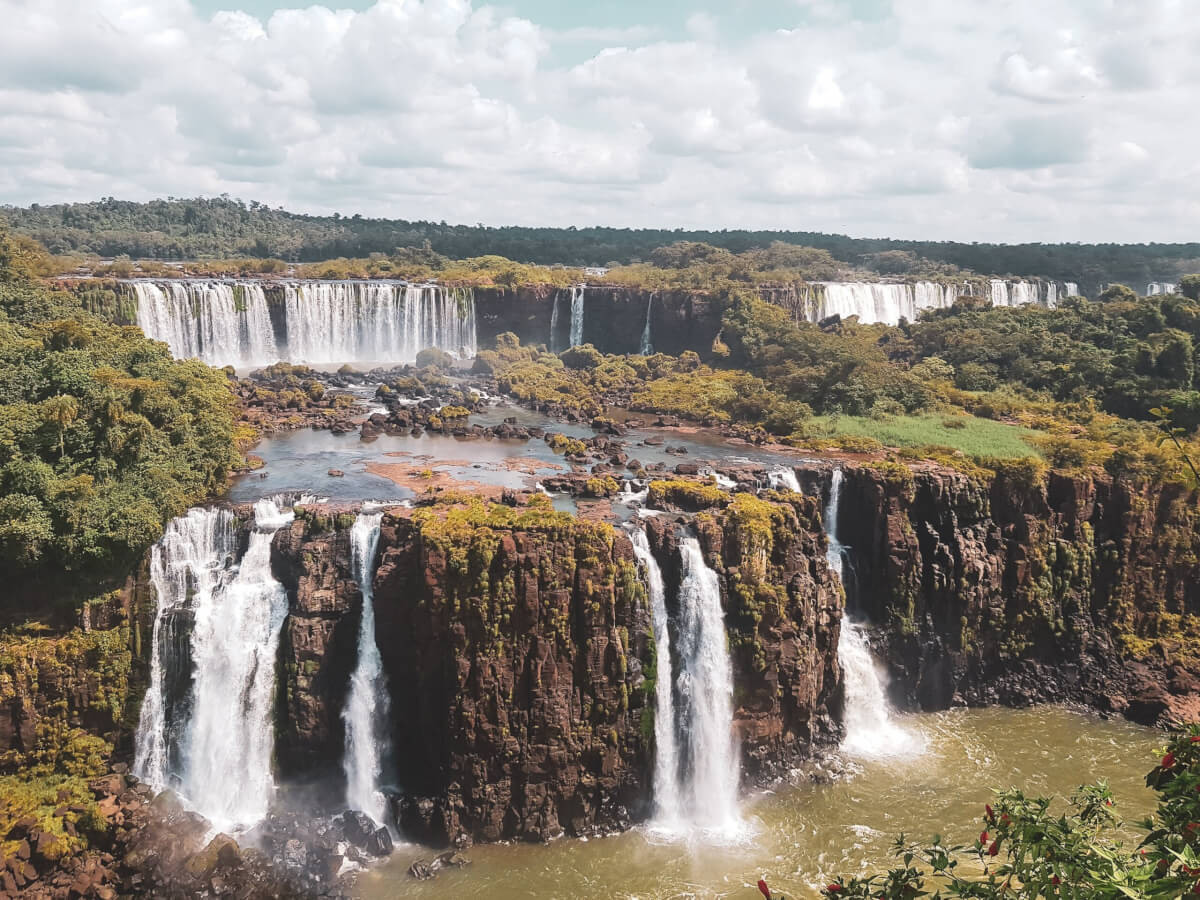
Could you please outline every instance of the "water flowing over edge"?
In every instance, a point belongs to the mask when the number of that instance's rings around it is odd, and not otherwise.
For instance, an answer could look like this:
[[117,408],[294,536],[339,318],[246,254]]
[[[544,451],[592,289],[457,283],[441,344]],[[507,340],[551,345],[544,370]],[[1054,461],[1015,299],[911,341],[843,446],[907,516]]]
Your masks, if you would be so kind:
[[570,323],[569,346],[581,346],[583,343],[586,285],[577,285],[571,289],[570,308]]
[[278,282],[282,300],[270,303],[262,282],[138,280],[130,284],[137,301],[137,323],[147,337],[166,342],[175,358],[198,358],[211,365],[261,366],[280,361],[314,364],[358,362],[412,363],[421,349],[438,348],[464,359],[474,356],[477,348],[474,291],[441,286],[382,282]]
[[740,768],[733,729],[733,685],[718,575],[706,563],[697,537],[686,535],[679,542],[683,577],[679,589],[679,648],[680,672],[676,681],[686,738],[686,799],[691,824],[709,834],[725,838],[740,836],[746,828],[739,815],[737,800]]
[[381,656],[376,640],[373,588],[374,565],[383,514],[362,512],[357,516],[350,535],[353,576],[361,589],[362,609],[358,640],[358,657],[342,717],[345,724],[345,745],[344,768],[347,782],[346,801],[348,808],[366,813],[378,824],[390,824],[386,798],[381,789],[381,774],[387,753],[386,740],[388,713],[390,705]]
[[[922,750],[923,742],[896,724],[886,694],[886,681],[879,669],[870,648],[867,629],[844,613],[838,647],[838,660],[843,672],[845,737],[841,746],[843,750],[855,756],[874,757],[907,755]],[[836,467],[831,475],[830,494],[824,517],[827,539],[827,563],[846,587],[846,549],[838,540],[838,512],[843,471]]]
[[[288,606],[286,592],[270,572],[270,548],[273,535],[293,519],[291,509],[281,510],[276,500],[264,499],[255,504],[254,522],[245,554],[237,562],[233,513],[224,509],[195,509],[172,521],[152,553],[151,576],[158,598],[153,637],[150,684],[140,718],[135,747],[135,774],[156,788],[175,788],[187,806],[207,818],[215,830],[239,834],[265,818],[275,789],[272,765],[274,749],[273,711],[277,649]],[[191,637],[183,646],[177,629],[191,614]],[[185,675],[189,683],[185,701],[181,685],[171,682]]]
[[655,747],[655,764],[653,780],[655,807],[655,825],[669,831],[677,829],[681,819],[679,773],[679,756],[676,733],[669,620],[665,597],[665,586],[661,570],[651,550],[645,531],[635,527],[630,533],[635,555],[644,567],[652,614],[652,624],[656,648],[655,720],[654,725]]
[[645,322],[639,346],[639,353],[643,356],[651,356],[654,352],[652,334],[652,315],[654,295],[652,291],[648,298],[646,311]]

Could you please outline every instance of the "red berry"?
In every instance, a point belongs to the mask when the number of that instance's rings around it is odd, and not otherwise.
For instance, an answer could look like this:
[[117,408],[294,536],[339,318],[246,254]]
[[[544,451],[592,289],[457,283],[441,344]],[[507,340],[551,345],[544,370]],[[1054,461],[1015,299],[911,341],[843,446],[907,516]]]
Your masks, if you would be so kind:
[[999,841],[993,841],[987,851],[988,855],[994,857],[998,855],[999,849]]

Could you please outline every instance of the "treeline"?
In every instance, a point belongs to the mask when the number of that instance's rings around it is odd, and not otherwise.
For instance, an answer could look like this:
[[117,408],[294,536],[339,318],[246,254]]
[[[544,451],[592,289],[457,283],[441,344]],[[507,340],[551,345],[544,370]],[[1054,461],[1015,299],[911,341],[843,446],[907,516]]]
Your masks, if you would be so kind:
[[399,248],[429,248],[448,258],[461,259],[497,255],[523,263],[572,266],[625,265],[648,261],[655,249],[683,241],[706,243],[736,253],[767,247],[776,241],[824,250],[847,265],[890,274],[899,260],[902,269],[910,267],[904,255],[985,275],[1037,276],[1080,283],[1090,294],[1111,281],[1143,288],[1151,281],[1174,280],[1177,275],[1200,269],[1200,244],[993,244],[866,239],[817,232],[751,231],[694,231],[655,229],[490,227],[352,216],[307,216],[227,197],[125,202],[109,198],[97,202],[0,209],[16,231],[33,237],[57,254],[91,254],[153,259],[196,259],[247,256],[305,262],[393,253]]
[[104,591],[125,575],[160,534],[165,520],[208,496],[223,484],[234,459],[233,397],[224,374],[195,360],[173,361],[165,344],[148,341],[137,328],[114,326],[83,310],[73,295],[49,289],[36,278],[37,255],[27,244],[9,239],[0,226],[0,572],[4,572],[0,620],[12,612],[31,619]]

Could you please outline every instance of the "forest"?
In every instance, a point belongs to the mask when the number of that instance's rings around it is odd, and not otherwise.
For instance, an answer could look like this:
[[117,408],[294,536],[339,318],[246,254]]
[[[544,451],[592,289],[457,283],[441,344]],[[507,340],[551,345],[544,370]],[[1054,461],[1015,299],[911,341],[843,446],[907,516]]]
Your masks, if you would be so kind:
[[8,574],[7,600],[21,601],[26,590],[40,586],[38,604],[19,610],[26,618],[50,612],[49,604],[74,605],[82,593],[98,594],[127,572],[160,535],[165,518],[180,514],[223,483],[233,459],[233,399],[224,374],[195,360],[173,361],[166,345],[145,339],[138,328],[114,326],[81,309],[75,296],[47,288],[31,274],[37,263],[29,246],[0,232],[0,568]]
[[340,215],[316,216],[299,214],[253,202],[222,198],[170,199],[139,203],[108,198],[86,203],[0,207],[0,213],[16,232],[35,238],[56,254],[97,254],[101,256],[180,260],[245,256],[303,262],[394,253],[398,248],[428,248],[452,259],[497,255],[523,263],[577,267],[623,265],[647,261],[655,249],[681,241],[705,243],[736,253],[780,242],[824,250],[847,265],[892,275],[897,252],[984,275],[1036,276],[1076,282],[1093,292],[1112,282],[1142,286],[1153,281],[1173,281],[1178,275],[1200,270],[1200,243],[1158,244],[1001,244],[913,241],[884,238],[857,238],[814,231],[679,230],[588,227],[575,228],[491,227]]

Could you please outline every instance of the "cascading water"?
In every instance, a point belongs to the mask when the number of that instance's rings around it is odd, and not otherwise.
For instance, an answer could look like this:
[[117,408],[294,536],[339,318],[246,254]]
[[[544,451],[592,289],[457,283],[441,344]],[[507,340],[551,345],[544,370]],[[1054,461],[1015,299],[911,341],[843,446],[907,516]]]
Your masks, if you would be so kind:
[[652,311],[654,296],[653,291],[649,297],[647,303],[645,322],[640,342],[639,353],[643,356],[651,356],[654,352],[652,337]]
[[665,599],[665,587],[661,570],[653,555],[645,532],[639,528],[633,530],[631,534],[635,555],[645,568],[647,585],[651,603],[652,623],[656,646],[657,681],[655,687],[655,767],[653,781],[656,820],[662,826],[670,828],[678,823],[681,817],[679,773],[679,754],[676,734],[669,622]]
[[[155,787],[176,786],[187,803],[219,830],[237,832],[253,826],[265,816],[275,787],[272,773],[275,667],[280,631],[288,610],[287,593],[271,574],[270,547],[274,533],[293,519],[292,511],[282,511],[273,499],[255,503],[254,522],[245,556],[235,564],[233,557],[236,544],[232,514],[223,510],[193,510],[170,525],[152,554],[152,576],[158,595],[150,685],[138,729],[134,770]],[[177,644],[166,639],[174,620],[191,615],[187,666],[181,665]],[[170,701],[181,694],[178,678],[190,679],[184,723],[180,706]]]
[[705,563],[698,539],[686,535],[680,542],[682,577],[678,599],[680,621],[678,626],[680,670],[677,682],[686,741],[686,791],[692,823],[704,829],[727,832],[738,828],[737,794],[739,767],[732,729],[733,713],[732,669],[728,651],[718,575]]
[[779,466],[768,471],[768,480],[771,488],[775,490],[788,490],[797,493],[803,493],[794,469],[786,466]]
[[583,342],[586,285],[578,285],[571,288],[570,309],[570,329],[569,336],[570,346],[581,346]]
[[[879,672],[871,652],[865,627],[847,616],[843,617],[838,650],[838,660],[843,672],[845,697],[844,716],[846,735],[842,745],[844,750],[859,756],[887,756],[912,752],[916,743],[913,737],[892,721],[890,705],[886,697],[885,683]],[[845,563],[846,549],[837,539],[838,510],[843,473],[841,469],[835,469],[832,474],[829,502],[825,512],[825,523],[827,538],[827,561],[844,585],[848,585]]]
[[264,290],[260,284],[252,283],[174,281],[161,283],[138,281],[131,286],[137,300],[137,324],[148,337],[166,342],[174,358],[197,358],[214,365],[256,366],[267,365],[280,359]]
[[549,345],[551,352],[558,352],[559,313],[560,305],[560,292],[556,290],[552,303],[552,309],[550,325],[550,336]]
[[348,808],[366,813],[377,823],[388,823],[387,801],[380,789],[383,761],[386,755],[386,728],[389,700],[380,653],[376,640],[373,594],[374,563],[383,514],[363,512],[357,517],[350,534],[353,575],[360,588],[362,607],[358,641],[358,661],[351,678],[349,692],[343,715],[345,726],[345,746],[344,767],[347,784],[346,800]]
[[1166,282],[1151,282],[1148,286],[1146,292],[1146,296],[1175,293],[1177,289],[1177,284]]
[[368,362],[412,363],[421,350],[436,347],[463,358],[476,354],[475,305],[472,291],[438,286],[383,282],[290,282],[282,284],[283,304],[275,309],[279,321],[275,323],[261,283],[175,281],[136,281],[131,285],[138,302],[137,323],[149,338],[165,341],[176,358],[197,357],[213,365],[260,366],[283,360],[313,364]]

